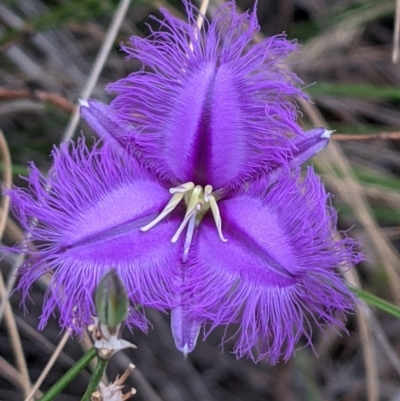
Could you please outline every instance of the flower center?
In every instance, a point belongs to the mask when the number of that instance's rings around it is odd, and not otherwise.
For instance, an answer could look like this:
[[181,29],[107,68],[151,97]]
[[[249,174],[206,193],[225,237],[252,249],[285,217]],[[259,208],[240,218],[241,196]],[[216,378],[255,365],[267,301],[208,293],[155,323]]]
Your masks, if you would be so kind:
[[182,260],[183,262],[187,261],[189,251],[195,229],[200,223],[206,212],[210,209],[213,215],[217,231],[220,239],[225,242],[228,240],[222,235],[221,218],[216,198],[213,193],[213,189],[211,185],[202,186],[196,185],[192,182],[188,182],[180,185],[174,188],[170,188],[169,191],[172,195],[171,199],[159,215],[155,219],[145,226],[141,228],[141,231],[146,232],[157,224],[175,209],[183,199],[186,205],[186,213],[180,225],[171,240],[171,242],[175,243],[185,228],[188,227],[187,229]]

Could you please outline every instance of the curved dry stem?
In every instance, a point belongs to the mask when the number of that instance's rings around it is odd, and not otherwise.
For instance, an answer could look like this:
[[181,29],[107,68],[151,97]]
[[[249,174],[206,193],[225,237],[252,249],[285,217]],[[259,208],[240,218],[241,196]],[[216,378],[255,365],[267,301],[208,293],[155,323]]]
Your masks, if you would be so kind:
[[54,351],[50,359],[45,367],[43,371],[35,383],[32,389],[28,395],[26,396],[25,401],[30,401],[45,379],[56,361],[63,349],[70,336],[70,334],[67,330],[64,334],[56,349]]
[[[11,343],[11,347],[15,357],[20,374],[21,385],[25,394],[29,393],[31,386],[29,375],[20,338],[13,312],[10,304],[6,296],[2,274],[0,272],[0,293],[3,297],[3,302],[5,302],[5,320]],[[12,171],[11,158],[7,142],[1,129],[0,131],[0,156],[4,167],[2,179],[3,187],[7,189],[12,187]],[[1,200],[0,219],[0,239],[2,238],[7,221],[9,212],[10,200],[8,196],[3,195]]]
[[[9,302],[5,302],[5,309],[4,313],[5,317],[5,321],[9,335],[12,350],[15,357],[16,363],[20,374],[16,377],[19,381],[20,386],[23,390],[25,396],[31,392],[31,384],[24,354],[18,330],[13,312]],[[5,287],[2,275],[0,273],[0,295],[4,294]],[[4,373],[1,369],[0,372]]]
[[[7,142],[1,129],[0,130],[0,155],[3,165],[3,174],[2,176],[3,188],[10,189],[12,184],[12,171],[11,158]],[[0,238],[2,238],[7,221],[9,211],[10,201],[9,197],[3,195],[1,202],[0,223]]]
[[[359,303],[357,306],[357,311],[356,318],[360,333],[362,348],[364,363],[366,372],[367,392],[368,401],[379,401],[379,380],[376,359],[376,349],[373,337],[370,318],[372,312],[368,306],[363,303]],[[360,281],[356,269],[352,268],[347,270],[342,269],[342,274],[350,285],[357,288],[361,287]]]
[[64,97],[58,94],[42,91],[20,90],[13,90],[0,87],[0,99],[10,100],[11,99],[32,99],[40,101],[49,103],[69,113],[72,113],[74,109],[74,104]]

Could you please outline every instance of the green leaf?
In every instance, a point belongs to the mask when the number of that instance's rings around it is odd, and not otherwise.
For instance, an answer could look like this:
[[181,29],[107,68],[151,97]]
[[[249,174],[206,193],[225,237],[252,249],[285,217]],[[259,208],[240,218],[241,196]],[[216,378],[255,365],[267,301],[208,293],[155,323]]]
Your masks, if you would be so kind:
[[369,169],[359,167],[353,165],[353,171],[356,177],[361,183],[368,184],[373,184],[389,188],[393,190],[400,191],[400,179],[396,177],[376,172]]
[[377,98],[389,100],[400,100],[400,89],[393,87],[381,87],[366,85],[359,85],[341,84],[333,83],[335,84],[325,83],[318,83],[307,88],[306,87],[306,92],[313,96],[324,95],[330,96],[334,95],[341,96],[357,97],[368,98]]
[[349,287],[350,290],[355,293],[358,298],[362,300],[368,304],[388,313],[395,317],[400,319],[400,308],[393,304],[379,297],[364,290],[357,288],[353,287]]

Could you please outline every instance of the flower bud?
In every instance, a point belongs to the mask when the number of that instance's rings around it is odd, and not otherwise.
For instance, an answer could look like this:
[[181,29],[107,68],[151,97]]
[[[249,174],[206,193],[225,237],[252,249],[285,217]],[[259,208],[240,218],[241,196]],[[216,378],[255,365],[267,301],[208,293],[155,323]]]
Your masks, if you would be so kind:
[[98,317],[101,323],[110,329],[114,329],[123,322],[127,315],[128,309],[128,299],[125,288],[115,269],[113,269],[104,275],[97,288],[95,296],[95,304]]

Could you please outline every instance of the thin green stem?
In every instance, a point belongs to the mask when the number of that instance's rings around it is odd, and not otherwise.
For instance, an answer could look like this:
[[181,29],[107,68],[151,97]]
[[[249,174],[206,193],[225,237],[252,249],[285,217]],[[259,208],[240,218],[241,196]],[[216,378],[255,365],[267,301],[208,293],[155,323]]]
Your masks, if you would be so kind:
[[371,305],[376,307],[400,319],[400,308],[390,302],[386,301],[379,297],[361,289],[353,287],[349,287],[351,291],[355,293],[359,299],[360,299]]
[[90,380],[86,391],[81,400],[82,401],[91,401],[91,397],[94,391],[95,393],[108,363],[108,360],[102,359],[103,358],[98,358],[97,364],[95,369]]
[[93,347],[88,351],[77,361],[75,365],[70,368],[41,398],[37,401],[50,401],[54,399],[71,381],[75,379],[75,378],[94,358],[97,354],[96,349]]

